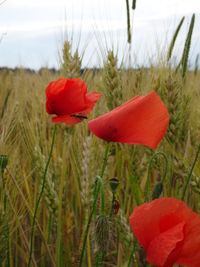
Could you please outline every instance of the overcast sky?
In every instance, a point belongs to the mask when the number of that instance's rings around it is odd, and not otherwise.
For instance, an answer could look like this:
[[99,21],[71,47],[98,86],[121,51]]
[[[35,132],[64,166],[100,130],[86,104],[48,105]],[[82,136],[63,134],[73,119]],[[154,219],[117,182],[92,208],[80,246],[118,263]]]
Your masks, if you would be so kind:
[[[126,15],[126,9],[125,0],[46,0],[6,0],[0,7],[0,33],[2,37],[0,45],[0,66],[8,66],[13,67],[22,65],[31,68],[39,69],[42,66],[59,67],[59,59],[58,54],[61,50],[64,39],[68,36],[70,40],[73,38],[72,44],[74,50],[78,45],[80,51],[85,51],[83,64],[89,66],[97,65],[102,63],[103,56],[106,50],[112,47],[119,53],[120,60],[127,50]],[[176,27],[183,15],[187,16],[176,45],[174,54],[177,58],[181,55],[192,13],[197,13],[190,58],[192,63],[200,50],[200,0],[137,0],[137,5],[134,15],[131,10],[131,21],[133,22],[132,59],[135,65],[147,64],[148,61],[160,57],[161,52],[166,49]]]

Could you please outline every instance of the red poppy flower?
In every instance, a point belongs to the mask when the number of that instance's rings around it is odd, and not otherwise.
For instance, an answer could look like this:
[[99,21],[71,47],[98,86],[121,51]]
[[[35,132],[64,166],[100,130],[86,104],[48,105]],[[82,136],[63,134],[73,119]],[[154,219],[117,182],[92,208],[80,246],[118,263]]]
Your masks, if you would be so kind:
[[51,82],[46,89],[46,110],[48,114],[54,114],[58,116],[52,118],[52,123],[59,123],[63,122],[69,125],[76,124],[82,121],[90,112],[93,108],[95,104],[101,96],[101,95],[96,92],[94,92],[87,94],[87,86],[84,81],[78,78],[68,79],[61,78]]
[[146,251],[146,258],[149,263],[161,267],[170,267],[174,264],[190,267],[200,267],[200,217],[187,207],[185,203],[175,198],[160,198],[162,199],[157,199],[149,203],[144,204],[135,208],[129,219],[131,228],[134,234],[141,245]]
[[143,144],[147,146],[151,147],[155,149],[160,141],[163,137],[168,126],[169,121],[169,117],[167,109],[164,104],[156,93],[153,91],[148,94],[144,96],[137,96],[122,105],[107,113],[89,122],[89,127],[92,132],[98,137],[103,139],[107,141],[118,142],[132,144]]

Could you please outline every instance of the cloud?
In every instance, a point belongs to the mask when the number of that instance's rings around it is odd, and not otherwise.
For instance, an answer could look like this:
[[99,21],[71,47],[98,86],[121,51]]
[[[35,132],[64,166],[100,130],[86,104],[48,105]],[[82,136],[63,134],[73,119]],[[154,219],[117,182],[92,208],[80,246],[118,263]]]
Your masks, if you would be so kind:
[[[79,33],[81,33],[81,39],[90,44],[90,50],[84,55],[88,58],[84,62],[88,61],[96,47],[100,50],[100,46],[109,47],[114,46],[122,50],[126,50],[125,46],[127,38],[126,11],[125,1],[119,0],[50,0],[7,0],[0,8],[0,33],[7,32],[1,44],[0,51],[1,64],[6,64],[7,61],[10,64],[16,65],[20,54],[21,62],[25,63],[28,57],[35,59],[27,61],[37,67],[41,64],[41,55],[48,60],[49,64],[55,64],[55,55],[58,45],[58,40],[62,39],[62,34],[66,32],[74,33],[74,42],[77,42]],[[157,37],[160,44],[165,42],[166,33],[169,33],[170,40],[177,25],[183,15],[191,14],[186,19],[182,28],[178,39],[176,45],[182,49],[190,21],[192,12],[200,12],[199,0],[194,0],[190,1],[186,0],[138,0],[136,9],[133,14],[131,9],[131,21],[133,21],[133,48],[135,53],[137,51],[140,62],[147,60],[147,54],[154,53]],[[198,33],[197,24],[198,17],[197,17],[193,39],[197,41]],[[87,40],[89,34],[92,36],[90,40]],[[96,58],[92,56],[93,63]]]

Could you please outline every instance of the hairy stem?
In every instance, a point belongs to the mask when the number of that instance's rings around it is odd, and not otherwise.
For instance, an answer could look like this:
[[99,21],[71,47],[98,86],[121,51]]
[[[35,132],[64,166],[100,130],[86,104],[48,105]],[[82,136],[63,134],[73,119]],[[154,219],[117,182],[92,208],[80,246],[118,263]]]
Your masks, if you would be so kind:
[[94,197],[93,205],[92,206],[89,216],[88,220],[85,234],[84,238],[83,245],[80,258],[79,267],[81,267],[83,262],[83,258],[86,245],[87,238],[90,226],[92,220],[93,214],[96,209],[96,204],[98,196],[100,189],[99,180],[101,180],[103,176],[105,169],[108,156],[109,147],[109,143],[107,142],[105,151],[104,156],[104,157],[101,170],[100,175],[95,182]]
[[198,149],[196,153],[196,156],[191,169],[189,174],[185,182],[183,191],[182,196],[182,198],[180,199],[184,200],[187,188],[188,185],[193,172],[193,170],[195,166],[199,156],[200,150],[200,146],[199,144]]
[[4,168],[1,168],[1,174],[3,189],[3,197],[4,207],[3,211],[4,209],[4,214],[6,222],[7,234],[7,261],[6,266],[9,267],[10,265],[10,258],[9,243],[9,229],[8,218],[6,213],[7,207],[7,201],[6,188],[4,174]]
[[36,203],[36,205],[33,218],[31,229],[31,233],[30,248],[29,258],[28,263],[28,267],[32,266],[31,265],[31,259],[33,250],[33,246],[34,228],[37,215],[37,213],[42,196],[45,186],[46,179],[47,173],[47,172],[49,165],[53,150],[53,148],[55,140],[56,129],[56,125],[55,124],[53,134],[51,147],[48,160],[47,161],[44,173],[43,179],[42,186],[38,199]]

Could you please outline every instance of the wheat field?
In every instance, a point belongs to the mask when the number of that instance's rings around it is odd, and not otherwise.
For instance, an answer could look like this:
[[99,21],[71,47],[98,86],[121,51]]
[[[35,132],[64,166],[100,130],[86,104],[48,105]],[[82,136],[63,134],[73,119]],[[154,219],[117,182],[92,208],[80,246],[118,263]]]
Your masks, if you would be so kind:
[[[164,138],[156,150],[165,153],[168,159],[168,167],[162,195],[181,198],[185,182],[190,172],[199,145],[200,129],[200,74],[198,68],[190,71],[187,66],[187,59],[190,47],[187,40],[185,58],[178,68],[170,64],[168,53],[165,61],[158,61],[147,68],[142,67],[137,69],[119,67],[120,63],[114,51],[110,50],[106,51],[103,68],[94,70],[90,69],[82,69],[81,60],[78,50],[72,51],[70,43],[67,39],[61,52],[62,56],[60,70],[54,71],[44,68],[39,72],[30,72],[23,68],[14,70],[8,69],[0,69],[0,155],[8,155],[8,164],[4,172],[5,186],[1,182],[0,223],[0,266],[27,266],[30,250],[31,225],[37,198],[41,188],[44,172],[52,141],[53,125],[50,118],[45,109],[45,89],[50,82],[60,77],[80,77],[88,86],[88,91],[96,90],[104,96],[97,104],[88,119],[94,118],[120,105],[136,95],[142,95],[154,89],[168,108],[170,119],[170,123]],[[105,143],[93,135],[88,128],[86,119],[80,124],[70,127],[63,124],[58,125],[52,157],[47,173],[47,177],[36,220],[33,243],[32,266],[78,266],[88,218],[92,203],[95,178],[100,172],[104,155]],[[115,177],[120,181],[116,193],[116,198],[119,204],[119,210],[106,222],[102,233],[101,224],[98,228],[100,200],[97,201],[96,214],[91,223],[86,245],[83,261],[83,266],[91,267],[95,265],[97,253],[107,247],[102,265],[123,267],[130,266],[148,266],[144,259],[142,249],[135,240],[129,225],[129,217],[136,205],[144,200],[144,194],[150,160],[154,153],[152,149],[139,145],[129,145],[111,142],[103,180],[105,193],[105,211],[108,215],[112,202],[112,193],[109,180]],[[190,178],[185,197],[185,201],[191,209],[200,215],[200,169],[198,160]],[[160,154],[152,160],[150,172],[150,193],[163,176],[166,162]],[[7,200],[7,206],[6,213],[3,205],[4,201],[4,188]],[[191,31],[186,38],[191,38]]]

